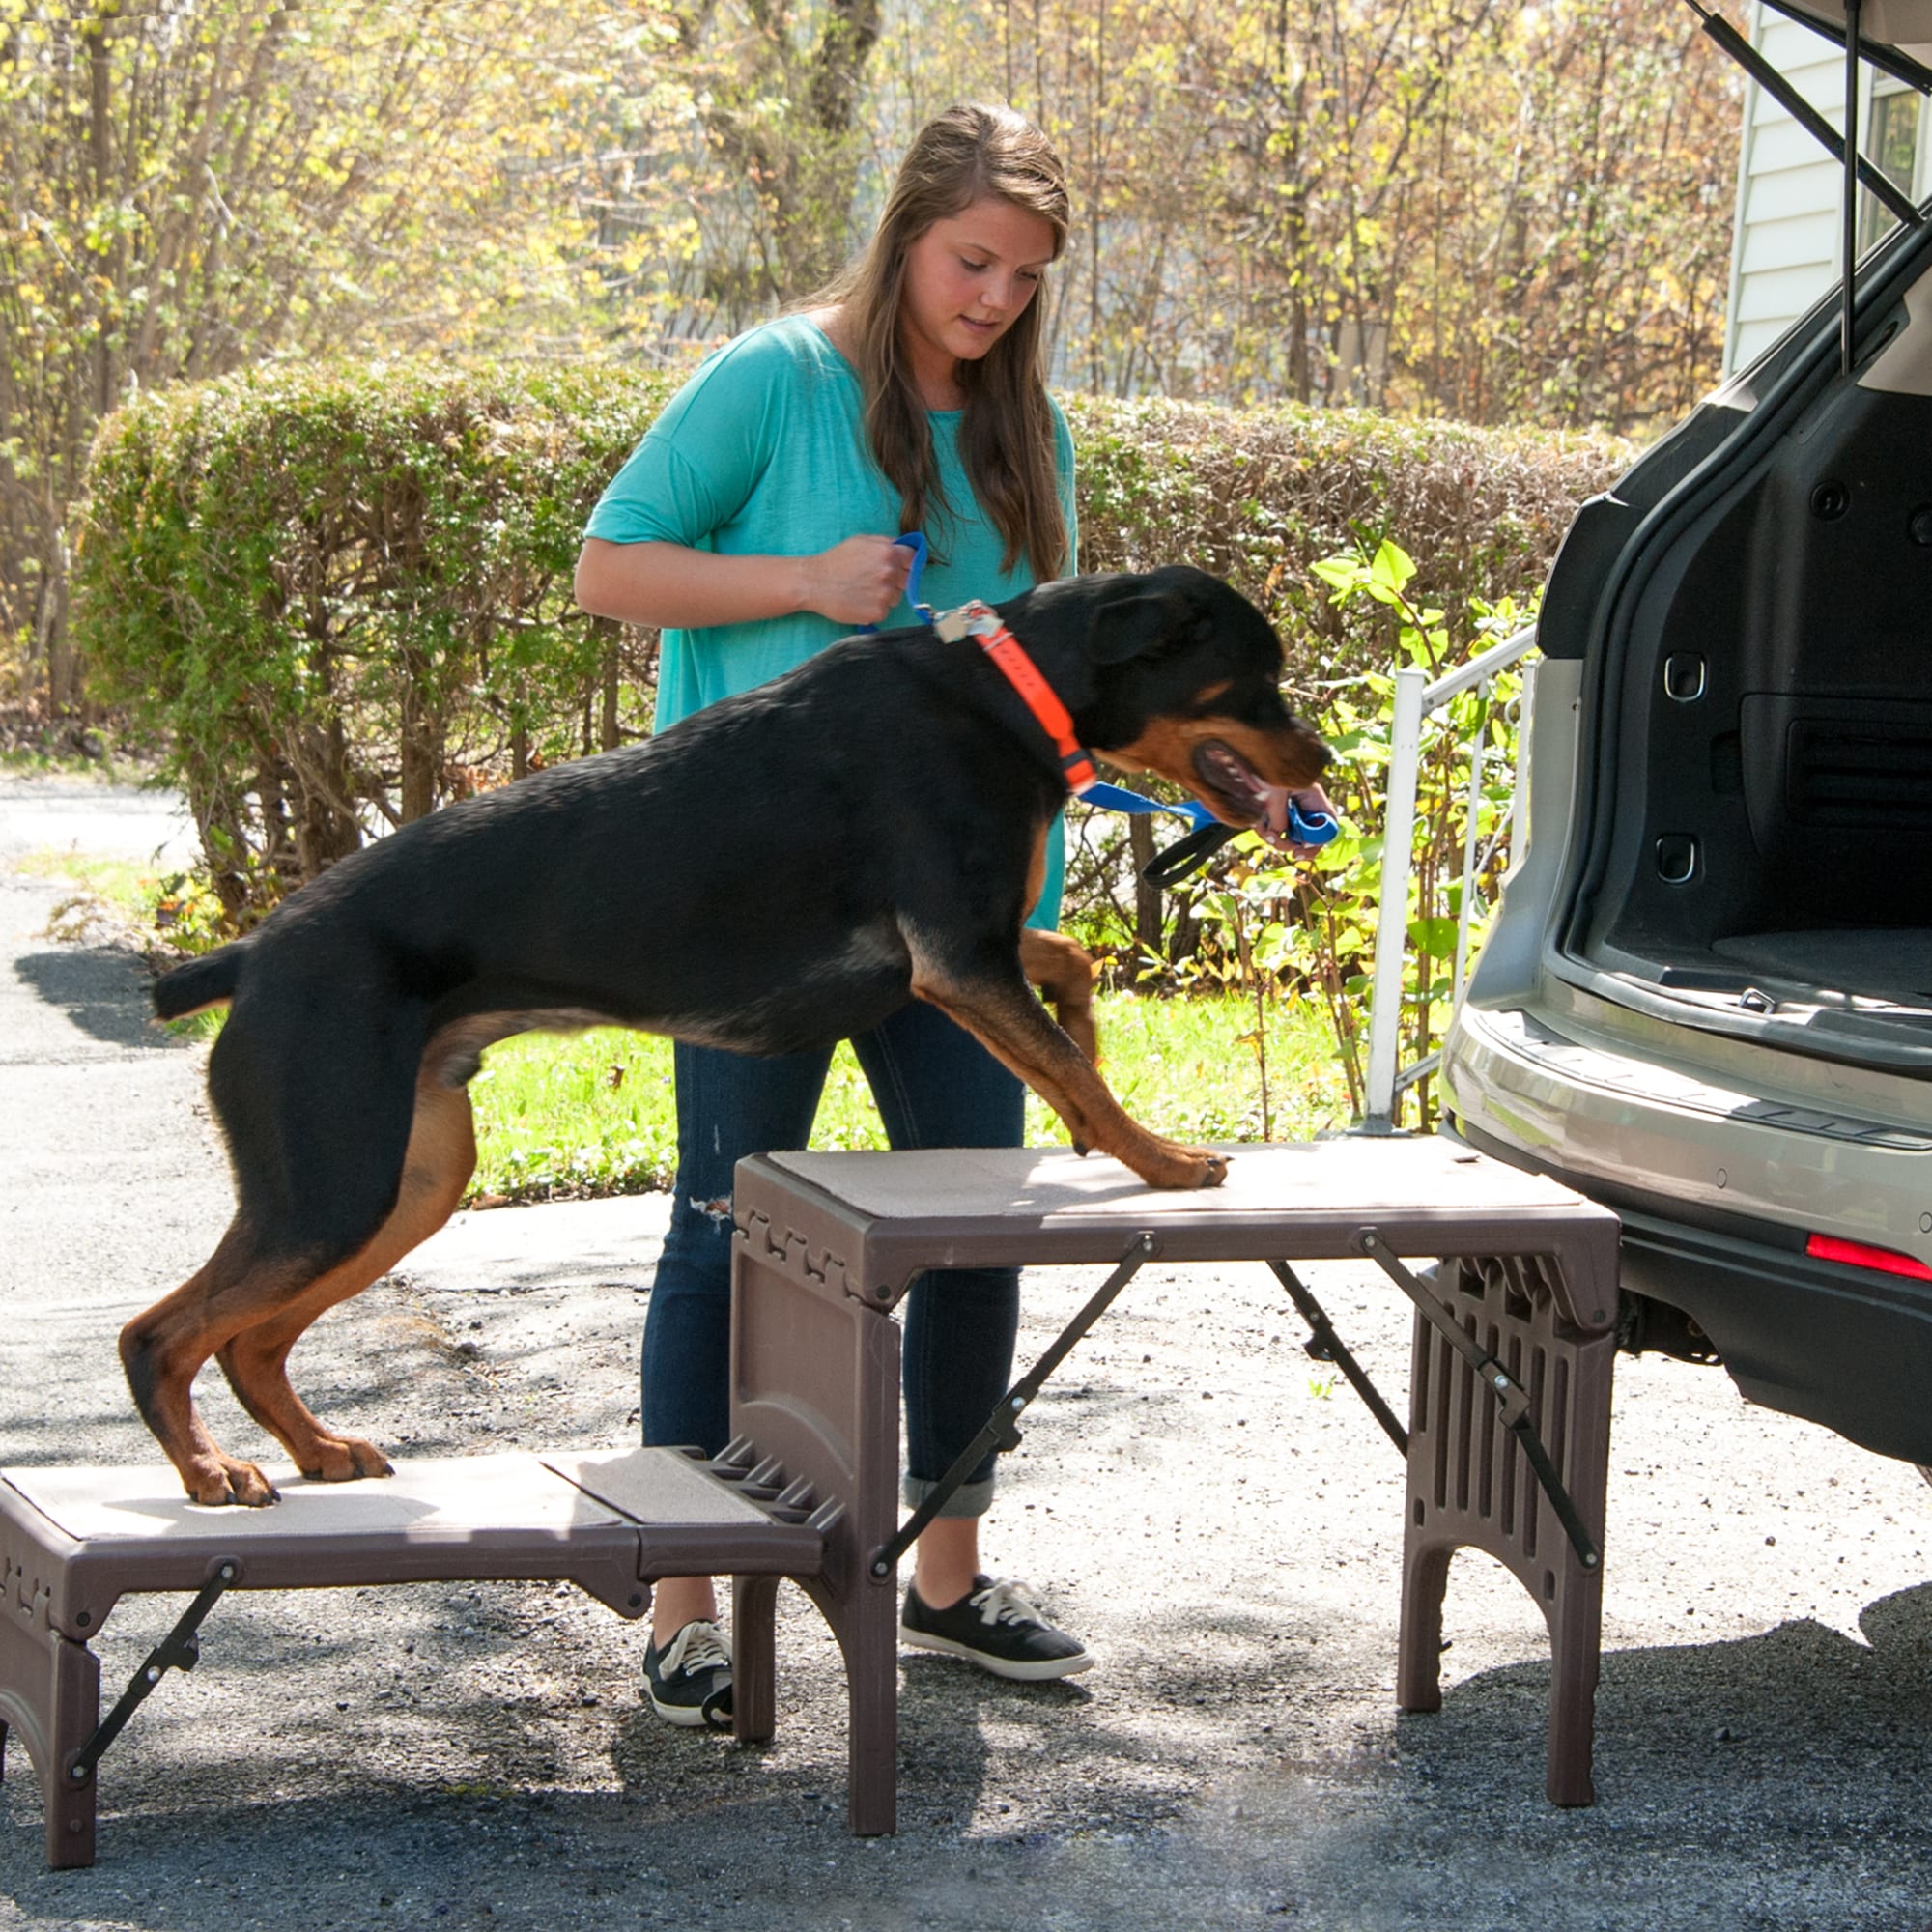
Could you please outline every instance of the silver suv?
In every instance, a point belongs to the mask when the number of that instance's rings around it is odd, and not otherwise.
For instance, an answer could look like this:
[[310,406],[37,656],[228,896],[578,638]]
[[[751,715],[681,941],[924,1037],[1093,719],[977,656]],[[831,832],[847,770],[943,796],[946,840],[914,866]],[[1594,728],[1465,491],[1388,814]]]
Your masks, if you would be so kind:
[[1889,1455],[1932,1464],[1932,225],[1905,225],[1860,266],[1848,332],[1836,291],[1765,356],[1645,454],[1611,493],[1586,503],[1561,548],[1542,610],[1526,840],[1444,1052],[1446,1124],[1477,1148],[1565,1180],[1623,1215],[1626,1340],[1722,1362],[1745,1394]]

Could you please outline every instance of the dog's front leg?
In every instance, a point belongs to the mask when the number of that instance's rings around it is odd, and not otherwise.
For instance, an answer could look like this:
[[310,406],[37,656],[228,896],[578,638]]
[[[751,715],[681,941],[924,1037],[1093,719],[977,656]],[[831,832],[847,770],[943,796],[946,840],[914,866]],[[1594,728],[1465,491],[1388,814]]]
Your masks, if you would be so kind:
[[1126,1114],[1093,1065],[1034,997],[1014,959],[981,954],[967,961],[949,959],[940,950],[914,939],[912,992],[947,1012],[1057,1111],[1077,1147],[1111,1154],[1151,1185],[1167,1188],[1218,1186],[1226,1176],[1226,1157],[1208,1150],[1184,1146],[1149,1132]]

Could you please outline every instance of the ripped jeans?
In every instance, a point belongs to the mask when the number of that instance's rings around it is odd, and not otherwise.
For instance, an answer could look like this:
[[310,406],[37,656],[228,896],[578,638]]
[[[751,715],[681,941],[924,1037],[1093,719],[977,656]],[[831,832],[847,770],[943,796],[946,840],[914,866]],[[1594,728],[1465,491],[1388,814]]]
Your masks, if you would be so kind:
[[[645,1445],[692,1445],[716,1455],[728,1435],[730,1201],[735,1162],[752,1153],[806,1147],[830,1065],[831,1047],[765,1059],[678,1043],[674,1050],[680,1153],[671,1218],[650,1295],[642,1350],[642,1421]],[[906,1499],[915,1507],[985,1422],[1010,1380],[1018,1310],[1016,1269],[934,1270],[919,1278],[906,1298],[902,1363],[907,1435]],[[1025,1089],[984,1048],[930,1005],[915,1000],[853,1043],[894,1149],[1020,1146],[1023,1136]],[[959,1517],[980,1515],[990,1504],[995,1455],[990,1453],[943,1512]]]

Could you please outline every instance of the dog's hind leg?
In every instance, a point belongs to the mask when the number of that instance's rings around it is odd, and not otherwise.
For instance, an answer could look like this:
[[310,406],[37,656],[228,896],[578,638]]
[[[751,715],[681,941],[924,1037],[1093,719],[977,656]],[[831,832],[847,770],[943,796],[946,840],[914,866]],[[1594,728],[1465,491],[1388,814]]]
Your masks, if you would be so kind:
[[1023,926],[1020,935],[1021,971],[1054,1011],[1057,1021],[1088,1061],[1097,1064],[1099,1058],[1097,1035],[1093,1015],[1093,998],[1096,968],[1093,956],[1076,942],[1059,933]]
[[[191,1383],[204,1363],[249,1331],[274,1321],[291,1343],[320,1309],[367,1283],[384,1264],[363,1260],[399,1211],[425,1044],[423,1011],[391,1006],[372,1022],[333,983],[284,981],[253,997],[244,985],[210,1060],[210,1094],[230,1150],[237,1181],[238,1212],[210,1260],[183,1287],[127,1323],[119,1350],[137,1407],[177,1468],[189,1495],[204,1503],[273,1501],[273,1487],[256,1466],[222,1454],[194,1407]],[[467,1096],[457,1094],[465,1108],[461,1132],[452,1132],[445,1110],[434,1109],[432,1170],[449,1168],[468,1145]],[[271,1378],[261,1398],[252,1356],[242,1386],[270,1413],[279,1413]],[[418,1208],[403,1214],[410,1237],[385,1244],[400,1253],[431,1224]]]
[[256,1505],[274,1501],[274,1488],[256,1465],[228,1456],[218,1448],[192,1400],[192,1383],[203,1363],[237,1333],[299,1296],[316,1270],[299,1259],[267,1254],[249,1217],[239,1212],[210,1260],[179,1289],[128,1322],[120,1333],[120,1353],[138,1410],[173,1463],[190,1498],[205,1505],[234,1502]]
[[361,1292],[449,1219],[474,1170],[476,1154],[471,1105],[464,1086],[450,1086],[427,1070],[418,1081],[412,1129],[396,1207],[367,1245],[316,1279],[298,1296],[237,1335],[217,1351],[217,1358],[234,1393],[253,1419],[284,1445],[298,1468],[308,1478],[340,1481],[392,1473],[385,1456],[367,1440],[329,1430],[315,1417],[292,1388],[286,1369],[289,1353],[309,1324],[327,1309]]
[[474,1167],[473,1128],[467,1091],[425,1081],[419,1086],[398,1189],[386,1214],[379,1205],[375,1232],[356,1240],[288,1244],[275,1253],[260,1234],[257,1216],[244,1206],[207,1264],[180,1289],[128,1323],[121,1335],[121,1355],[139,1409],[180,1473],[189,1495],[199,1502],[263,1504],[275,1500],[274,1488],[257,1465],[226,1455],[216,1445],[191,1400],[192,1380],[210,1356],[216,1356],[248,1413],[281,1441],[303,1473],[335,1479],[386,1473],[388,1463],[372,1444],[327,1430],[298,1400],[288,1381],[285,1362],[298,1338],[323,1311],[359,1292],[449,1217]]

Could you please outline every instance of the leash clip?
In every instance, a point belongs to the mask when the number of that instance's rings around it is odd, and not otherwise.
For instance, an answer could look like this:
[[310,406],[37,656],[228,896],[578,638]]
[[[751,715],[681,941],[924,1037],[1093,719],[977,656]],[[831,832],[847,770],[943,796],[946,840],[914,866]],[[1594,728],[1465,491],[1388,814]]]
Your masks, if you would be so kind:
[[980,600],[973,599],[964,605],[935,614],[931,619],[932,626],[939,637],[949,642],[963,641],[967,637],[984,638],[999,629],[996,613]]

